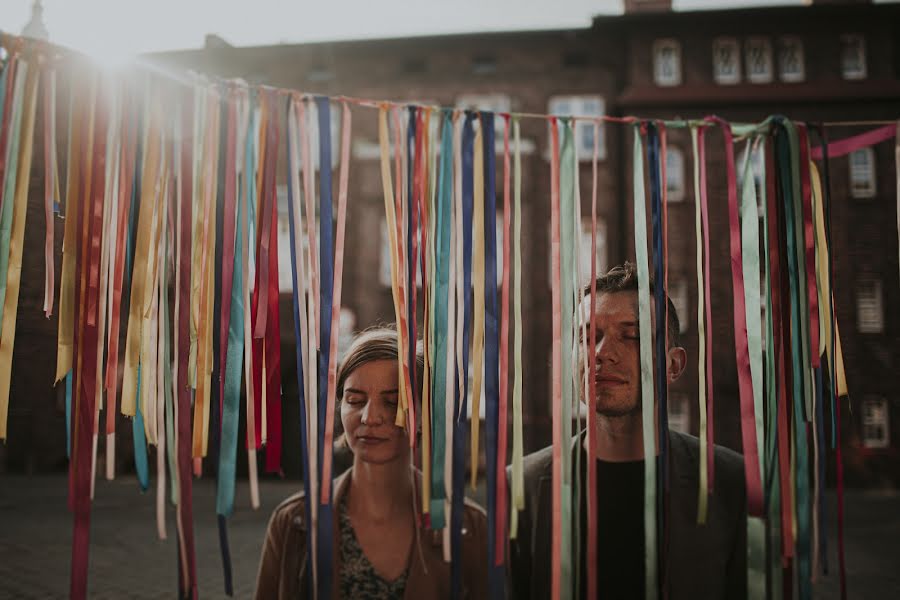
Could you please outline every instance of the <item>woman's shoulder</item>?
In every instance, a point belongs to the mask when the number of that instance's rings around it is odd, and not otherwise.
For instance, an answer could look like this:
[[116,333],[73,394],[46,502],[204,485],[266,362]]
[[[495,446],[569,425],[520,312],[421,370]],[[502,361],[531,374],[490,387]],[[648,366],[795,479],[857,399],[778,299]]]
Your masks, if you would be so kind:
[[306,507],[306,495],[305,491],[301,491],[290,496],[281,502],[273,511],[270,520],[270,526],[284,527],[295,525],[305,529]]

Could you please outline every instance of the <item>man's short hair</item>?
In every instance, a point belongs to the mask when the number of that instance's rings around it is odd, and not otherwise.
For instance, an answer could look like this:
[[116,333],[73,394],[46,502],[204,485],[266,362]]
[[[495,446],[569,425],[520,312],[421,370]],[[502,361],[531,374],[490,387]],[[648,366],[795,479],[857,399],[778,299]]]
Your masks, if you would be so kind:
[[[596,290],[597,294],[629,291],[638,292],[638,278],[636,266],[627,261],[621,265],[612,268],[604,274],[597,277],[596,282]],[[670,347],[680,347],[680,322],[673,303],[664,289],[668,310],[668,334]],[[589,282],[582,291],[584,297],[589,297],[591,293],[591,285]],[[649,289],[652,297],[655,290],[655,283],[651,275],[649,283]]]

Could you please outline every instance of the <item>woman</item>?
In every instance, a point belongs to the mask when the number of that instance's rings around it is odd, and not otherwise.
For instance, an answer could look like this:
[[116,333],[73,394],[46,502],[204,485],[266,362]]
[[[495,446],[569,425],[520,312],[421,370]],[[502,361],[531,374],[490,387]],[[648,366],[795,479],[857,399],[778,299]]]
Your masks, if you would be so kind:
[[[443,561],[442,532],[420,529],[420,474],[414,469],[406,430],[394,424],[398,402],[398,346],[396,330],[379,328],[360,333],[351,344],[338,370],[337,391],[345,441],[353,455],[352,467],[333,481],[334,528],[333,597],[357,599],[429,599],[450,598],[450,564]],[[309,598],[311,568],[307,548],[306,498],[303,491],[282,503],[272,515],[263,548],[256,590],[257,599]],[[462,588],[464,598],[487,598],[487,544],[486,521],[483,509],[467,501],[463,518],[462,553]]]

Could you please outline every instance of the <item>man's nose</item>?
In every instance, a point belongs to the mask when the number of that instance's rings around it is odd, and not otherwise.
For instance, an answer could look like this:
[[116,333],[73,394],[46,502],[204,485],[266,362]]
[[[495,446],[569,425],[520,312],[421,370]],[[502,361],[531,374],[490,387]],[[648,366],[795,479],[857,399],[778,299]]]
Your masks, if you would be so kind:
[[600,362],[618,362],[618,352],[615,341],[607,337],[604,337],[597,343],[595,351],[596,359]]

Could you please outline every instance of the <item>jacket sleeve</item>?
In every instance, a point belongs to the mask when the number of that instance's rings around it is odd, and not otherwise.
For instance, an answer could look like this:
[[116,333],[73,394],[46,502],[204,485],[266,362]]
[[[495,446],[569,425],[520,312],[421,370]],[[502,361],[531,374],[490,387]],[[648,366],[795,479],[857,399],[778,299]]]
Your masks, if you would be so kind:
[[262,549],[258,571],[255,598],[259,600],[265,600],[278,598],[282,573],[284,542],[289,521],[283,509],[279,508],[275,511],[270,519]]
[[[516,539],[509,541],[508,566],[508,588],[510,592],[510,597],[514,600],[530,600],[531,596],[531,541],[529,508],[531,503],[526,502],[525,509],[519,513],[518,518]],[[508,480],[511,472],[508,467],[507,472]],[[510,505],[510,513],[516,509]]]
[[748,550],[747,543],[747,513],[745,508],[739,511],[730,555],[726,569],[725,594],[725,599],[747,599],[747,554]]

